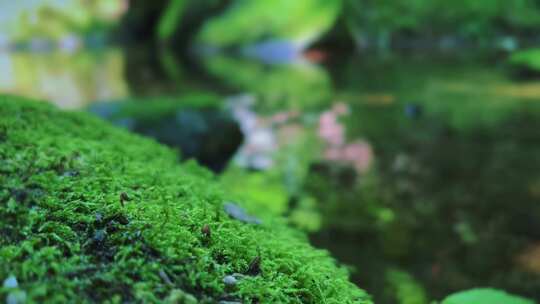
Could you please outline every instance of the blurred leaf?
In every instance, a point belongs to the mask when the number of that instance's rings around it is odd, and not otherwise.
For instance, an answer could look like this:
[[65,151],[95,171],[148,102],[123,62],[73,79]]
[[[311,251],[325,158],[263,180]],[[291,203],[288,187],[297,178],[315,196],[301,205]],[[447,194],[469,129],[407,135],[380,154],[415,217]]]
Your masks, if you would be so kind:
[[522,68],[529,69],[533,71],[540,72],[540,48],[533,48],[515,52],[510,56],[509,61],[510,65],[518,68]]
[[312,41],[332,26],[337,18],[341,9],[341,0],[260,0],[235,0],[223,14],[207,21],[199,35],[200,42],[220,47],[244,45],[270,38],[289,39],[305,45]]
[[169,40],[176,31],[179,25],[187,3],[187,0],[170,0],[169,4],[165,10],[159,21],[157,28],[157,36],[160,41],[165,41]]
[[301,108],[310,110],[322,108],[330,102],[333,89],[331,81],[327,72],[319,66],[301,63],[286,65],[265,65],[255,61],[245,60],[222,56],[213,56],[204,62],[206,69],[208,73],[221,79],[226,84],[237,90],[245,91],[255,94],[260,100],[259,107],[266,109],[275,110],[285,107],[289,109],[297,109]]
[[401,304],[423,304],[427,303],[427,300],[424,288],[407,272],[396,269],[391,269],[386,272],[386,278],[389,284],[394,291],[396,300]]
[[487,288],[483,288],[481,289],[474,289],[466,291],[455,293],[443,300],[442,304],[535,304],[535,302],[531,300],[522,297],[511,295],[503,291]]

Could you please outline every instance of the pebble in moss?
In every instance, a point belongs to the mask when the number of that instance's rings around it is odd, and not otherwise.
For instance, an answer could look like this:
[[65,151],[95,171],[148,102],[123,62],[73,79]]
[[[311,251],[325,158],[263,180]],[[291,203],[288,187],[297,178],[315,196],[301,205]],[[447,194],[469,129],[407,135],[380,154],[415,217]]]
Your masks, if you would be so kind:
[[62,175],[64,177],[75,177],[79,176],[80,173],[76,170],[69,170],[65,171]]
[[247,213],[244,209],[235,204],[231,202],[228,202],[224,204],[224,209],[227,214],[231,217],[242,222],[250,224],[254,224],[258,225],[262,224],[261,220],[255,217],[248,214]]
[[223,283],[228,286],[235,286],[238,282],[238,280],[232,275],[228,275],[223,278]]
[[104,230],[97,230],[94,235],[93,238],[94,242],[98,243],[102,243],[105,240],[106,236],[106,231]]
[[11,276],[4,280],[3,285],[4,288],[17,288],[18,286],[18,282],[15,276],[11,275]]
[[6,304],[19,304],[26,303],[27,297],[25,292],[20,290],[16,290],[16,291],[11,292],[7,295],[6,300]]
[[[7,296],[6,297],[6,303],[8,304],[12,304],[25,303],[26,301],[26,294],[24,291],[20,290],[16,290],[9,292]],[[18,288],[18,282],[16,277],[12,275],[10,276],[4,280],[3,284],[3,288],[10,289],[14,289]]]
[[168,285],[172,286],[174,285],[172,281],[165,271],[164,270],[160,270],[158,274],[159,274],[160,278]]

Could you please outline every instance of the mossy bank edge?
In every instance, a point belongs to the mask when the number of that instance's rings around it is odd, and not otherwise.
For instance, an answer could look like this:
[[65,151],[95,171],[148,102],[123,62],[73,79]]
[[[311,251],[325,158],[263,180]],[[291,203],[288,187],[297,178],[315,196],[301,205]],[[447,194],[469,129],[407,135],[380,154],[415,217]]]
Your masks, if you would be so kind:
[[0,259],[0,278],[4,283],[0,290],[0,298],[13,301],[40,302],[124,302],[217,303],[372,303],[366,293],[349,282],[347,271],[341,267],[324,251],[312,248],[303,234],[287,227],[282,219],[265,216],[248,202],[233,202],[261,221],[247,222],[230,215],[223,206],[232,200],[208,171],[193,163],[180,164],[175,152],[152,141],[123,131],[85,113],[63,112],[46,103],[9,96],[0,96]]

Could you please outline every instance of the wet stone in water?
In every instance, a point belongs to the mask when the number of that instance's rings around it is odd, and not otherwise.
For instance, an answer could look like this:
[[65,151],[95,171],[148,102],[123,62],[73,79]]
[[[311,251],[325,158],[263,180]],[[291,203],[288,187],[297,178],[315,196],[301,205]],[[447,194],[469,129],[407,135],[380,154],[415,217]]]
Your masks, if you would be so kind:
[[224,209],[227,214],[231,217],[237,220],[241,221],[245,223],[254,224],[260,225],[262,223],[261,220],[253,216],[247,214],[245,210],[234,203],[228,202],[224,204]]

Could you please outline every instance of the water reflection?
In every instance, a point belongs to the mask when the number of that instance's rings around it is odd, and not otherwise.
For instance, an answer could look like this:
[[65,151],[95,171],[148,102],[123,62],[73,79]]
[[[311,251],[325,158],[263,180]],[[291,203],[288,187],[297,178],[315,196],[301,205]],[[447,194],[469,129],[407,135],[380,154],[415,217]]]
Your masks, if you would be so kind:
[[69,109],[81,108],[95,100],[109,100],[128,96],[128,86],[124,77],[124,57],[121,49],[108,48],[101,50],[93,51],[85,50],[73,53],[61,52],[0,52],[0,92],[8,93],[49,100],[61,107]]
[[[540,103],[540,93],[536,82],[518,83],[508,78],[504,70],[486,63],[470,61],[419,61],[410,58],[405,60],[365,61],[356,59],[331,70],[337,89],[338,102],[314,109],[310,103],[282,104],[273,110],[262,107],[268,119],[302,104],[295,123],[302,135],[293,145],[275,148],[273,162],[265,175],[235,171],[224,173],[226,182],[237,186],[238,195],[254,200],[272,201],[272,210],[288,215],[291,224],[313,231],[312,240],[318,246],[330,249],[340,260],[356,267],[353,279],[375,296],[379,304],[396,302],[394,290],[406,286],[413,287],[416,299],[439,298],[453,291],[478,286],[493,286],[538,299],[540,287],[537,262],[540,224],[537,192],[540,168]],[[248,90],[252,87],[226,79],[240,90]],[[273,125],[272,135],[284,129],[286,125]],[[255,72],[252,79],[262,79]],[[310,141],[309,149],[301,146]]]
[[[373,144],[377,157],[377,166],[373,173],[379,182],[371,188],[360,179],[360,184],[350,190],[356,195],[328,194],[337,185],[320,178],[308,183],[309,189],[317,194],[327,219],[326,227],[312,239],[319,245],[330,248],[344,261],[358,266],[360,270],[353,276],[386,304],[393,300],[378,286],[385,285],[385,276],[366,280],[365,274],[374,271],[390,271],[397,268],[414,275],[432,295],[442,296],[453,290],[483,285],[503,288],[538,298],[540,278],[532,261],[537,255],[539,213],[538,200],[532,193],[540,175],[540,157],[539,108],[532,106],[523,107],[518,102],[513,109],[508,109],[505,116],[486,124],[481,121],[464,128],[439,114],[427,113],[425,118],[413,121],[403,120],[404,112],[401,107],[389,106],[383,110],[377,109],[372,105],[358,105],[352,108],[354,119],[346,123],[355,134],[362,134]],[[381,222],[378,211],[384,208],[391,210],[393,215],[389,220]],[[344,225],[360,218],[369,224],[365,225]],[[347,207],[356,204],[356,209]]]
[[319,66],[305,61],[296,61],[289,64],[276,64],[270,65],[252,60],[226,56],[217,55],[204,58],[203,63],[206,72],[216,78],[222,83],[236,91],[253,93],[260,99],[256,107],[261,110],[276,111],[283,109],[311,110],[323,108],[331,102],[333,90],[332,82],[326,70]]

